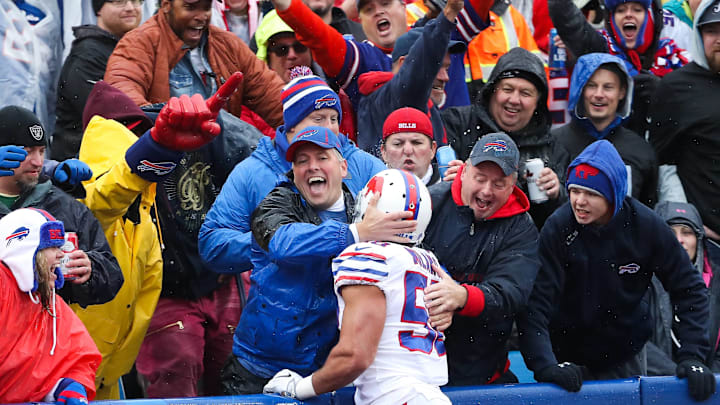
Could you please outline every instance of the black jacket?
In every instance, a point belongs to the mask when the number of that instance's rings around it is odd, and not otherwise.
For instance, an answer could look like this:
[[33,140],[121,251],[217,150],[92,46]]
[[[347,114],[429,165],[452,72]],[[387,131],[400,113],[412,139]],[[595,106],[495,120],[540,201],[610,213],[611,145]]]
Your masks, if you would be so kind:
[[[571,0],[548,0],[548,11],[554,26],[569,50],[576,58],[589,53],[609,53],[608,40],[588,22],[581,10],[576,7]],[[646,121],[651,96],[658,82],[657,77],[648,71],[656,60],[656,54],[663,24],[658,22],[663,21],[662,5],[659,0],[652,0],[651,6],[655,23],[652,42],[645,52],[638,55],[642,69],[634,76],[635,84],[632,113],[628,119],[623,125],[636,133],[644,136],[645,132],[648,128]],[[607,33],[611,32],[609,20],[612,16],[610,10],[606,10],[605,20]],[[618,54],[620,58],[627,59],[626,55]]]
[[92,270],[90,279],[81,285],[68,282],[57,292],[69,303],[77,303],[83,308],[89,305],[105,303],[113,299],[123,284],[124,279],[118,263],[112,253],[100,224],[87,207],[47,181],[37,185],[31,190],[22,194],[9,210],[5,205],[0,204],[0,217],[4,217],[13,210],[26,207],[31,207],[45,210],[58,220],[63,222],[66,232],[75,232],[78,237],[78,248],[86,252],[91,262]]
[[720,233],[720,211],[718,207],[720,196],[720,123],[718,116],[720,101],[720,75],[714,74],[700,66],[694,61],[687,65],[665,76],[661,82],[653,98],[651,116],[653,124],[650,133],[650,141],[657,154],[659,164],[675,164],[686,195],[689,202],[696,206],[701,215],[703,224]]
[[468,317],[456,314],[450,328],[445,332],[450,385],[479,385],[488,383],[496,371],[503,372],[507,357],[506,343],[511,332],[515,314],[524,307],[540,264],[537,255],[538,232],[529,215],[525,211],[507,217],[477,221],[471,209],[466,206],[458,206],[453,200],[451,188],[454,183],[442,182],[429,188],[433,207],[433,216],[424,239],[424,245],[436,255],[440,262],[457,281],[481,288],[485,298],[485,308],[478,317]]
[[[657,197],[658,172],[657,161],[653,148],[639,136],[630,130],[619,125],[610,131],[604,138],[613,144],[623,160],[631,168],[632,186],[632,196],[648,206],[653,207]],[[574,118],[570,123],[559,128],[554,129],[551,133],[556,140],[568,153],[571,160],[575,158],[589,145],[597,140],[586,131]]]
[[565,361],[587,366],[591,372],[602,372],[628,360],[641,350],[652,334],[653,327],[647,293],[652,276],[656,275],[667,289],[683,323],[678,336],[684,343],[678,354],[679,360],[690,358],[705,359],[709,349],[707,332],[708,302],[703,281],[666,223],[647,207],[631,197],[626,197],[620,210],[608,224],[584,226],[577,223],[569,203],[561,207],[550,217],[541,231],[540,242],[541,269],[538,274],[525,312],[520,315],[518,322],[522,354],[529,368],[536,372]]
[[366,40],[366,36],[360,24],[347,18],[347,17],[343,10],[337,7],[333,7],[331,11],[331,21],[329,25],[335,29],[335,30],[344,35],[348,34],[352,35],[355,40],[359,42]]
[[537,83],[542,85],[539,89],[541,95],[538,101],[538,106],[529,124],[521,130],[508,134],[516,143],[520,152],[520,174],[517,185],[527,194],[524,162],[531,158],[541,158],[558,176],[561,182],[560,193],[557,199],[540,204],[531,204],[530,214],[539,229],[553,211],[567,200],[567,193],[564,186],[566,169],[570,162],[570,158],[564,148],[558,147],[550,133],[551,119],[547,106],[547,81],[544,69],[537,56],[521,48],[513,48],[499,60],[482,92],[481,102],[472,105],[445,109],[441,112],[447,135],[448,142],[454,149],[458,158],[463,161],[467,159],[476,141],[485,134],[496,132],[504,132],[491,117],[489,113],[489,102],[501,73],[508,70],[521,70],[535,76]]
[[72,28],[76,39],[73,41],[71,50],[63,65],[58,82],[56,116],[57,114],[56,129],[51,145],[51,159],[60,160],[77,157],[83,133],[82,120],[83,112],[88,96],[96,82],[103,79],[105,73],[107,62],[119,39],[113,35],[95,25],[84,25]]

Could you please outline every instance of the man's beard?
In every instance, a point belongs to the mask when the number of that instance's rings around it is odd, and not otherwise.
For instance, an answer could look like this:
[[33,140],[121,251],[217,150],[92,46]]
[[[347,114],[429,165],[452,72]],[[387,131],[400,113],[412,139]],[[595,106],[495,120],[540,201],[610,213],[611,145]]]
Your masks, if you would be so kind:
[[328,14],[333,7],[333,4],[331,4],[325,7],[316,7],[310,9],[317,15],[321,17],[322,17]]
[[35,268],[34,270],[38,279],[38,285],[37,292],[40,297],[43,306],[47,308],[51,305],[51,299],[54,292],[54,282],[51,281],[50,274],[55,270],[49,268],[49,264],[43,255],[39,251],[35,258]]
[[36,186],[37,186],[39,179],[35,178],[31,180],[22,180],[18,179],[16,182],[21,192],[21,196],[29,192]]

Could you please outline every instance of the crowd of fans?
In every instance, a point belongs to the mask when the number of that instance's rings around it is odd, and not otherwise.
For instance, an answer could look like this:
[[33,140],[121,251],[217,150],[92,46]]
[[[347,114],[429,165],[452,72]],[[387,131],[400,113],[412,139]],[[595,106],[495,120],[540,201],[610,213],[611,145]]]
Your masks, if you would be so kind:
[[[0,402],[49,400],[72,404],[92,399],[187,397],[272,392],[304,399],[356,381],[358,402],[382,399],[400,404],[416,395],[445,404],[443,393],[401,378],[372,383],[367,374],[389,369],[386,334],[396,326],[368,309],[387,303],[387,317],[394,316],[392,267],[427,260],[417,271],[434,280],[418,287],[424,297],[423,339],[400,339],[401,352],[447,354],[447,373],[434,374],[430,386],[516,383],[507,352],[519,349],[537,381],[554,383],[570,391],[580,390],[583,381],[646,375],[674,375],[688,379],[690,396],[701,401],[715,393],[714,372],[720,373],[720,269],[720,0],[343,0],[64,0],[9,0],[0,3],[0,37],[3,41],[0,124],[0,273],[6,329],[0,388]],[[416,204],[385,211],[369,193],[383,189],[383,182],[413,182],[404,195],[432,201],[432,218],[419,219]],[[408,177],[382,172],[387,168],[405,170]],[[399,259],[360,252],[373,248]]]

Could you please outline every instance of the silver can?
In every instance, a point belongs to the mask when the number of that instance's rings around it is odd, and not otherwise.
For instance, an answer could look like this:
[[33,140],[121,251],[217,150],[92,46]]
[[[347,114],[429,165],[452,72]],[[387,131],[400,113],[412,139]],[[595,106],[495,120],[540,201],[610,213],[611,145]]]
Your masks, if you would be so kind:
[[540,189],[536,182],[540,175],[540,173],[545,166],[543,160],[539,158],[534,158],[526,161],[525,165],[526,169],[526,176],[529,195],[531,202],[536,203],[541,203],[545,202],[549,199],[545,190]]

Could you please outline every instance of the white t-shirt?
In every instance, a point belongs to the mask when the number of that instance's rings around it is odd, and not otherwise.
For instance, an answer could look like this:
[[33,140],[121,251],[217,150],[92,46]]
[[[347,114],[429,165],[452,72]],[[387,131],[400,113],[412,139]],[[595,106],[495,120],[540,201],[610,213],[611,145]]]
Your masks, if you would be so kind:
[[332,263],[335,291],[338,298],[339,312],[339,322],[341,326],[345,304],[340,293],[340,287],[348,285],[374,285],[382,290],[386,298],[386,318],[377,353],[371,366],[356,379],[355,404],[400,404],[409,401],[421,396],[429,403],[451,403],[437,387],[448,382],[444,335],[429,327],[427,310],[424,303],[424,288],[441,279],[431,268],[431,263],[440,268],[437,259],[432,253],[420,248],[412,248],[397,244],[381,242],[365,242],[350,245]]

